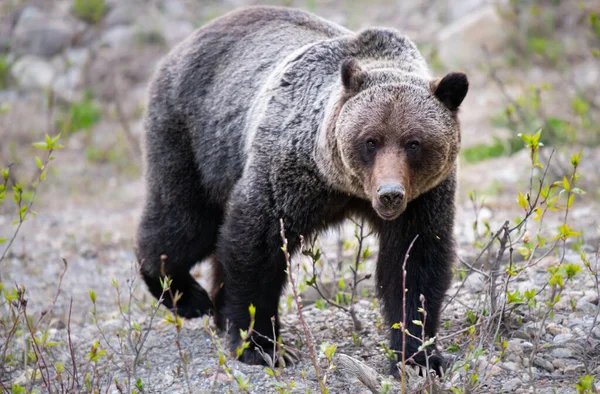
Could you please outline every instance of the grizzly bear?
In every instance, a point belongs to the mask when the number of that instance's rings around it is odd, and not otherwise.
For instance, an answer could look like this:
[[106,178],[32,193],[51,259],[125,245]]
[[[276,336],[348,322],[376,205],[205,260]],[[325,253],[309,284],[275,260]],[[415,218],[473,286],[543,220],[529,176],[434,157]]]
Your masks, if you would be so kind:
[[[442,302],[451,280],[451,268],[456,255],[453,234],[455,210],[456,162],[461,139],[457,111],[469,87],[464,73],[451,73],[440,79],[432,79],[425,61],[413,43],[395,30],[375,28],[356,33],[306,12],[278,7],[251,7],[229,13],[205,25],[171,51],[159,67],[150,86],[144,140],[147,196],[137,235],[136,250],[143,278],[153,296],[161,296],[161,274],[171,276],[171,291],[181,293],[175,312],[187,319],[215,313],[218,326],[228,328],[232,350],[240,344],[240,330],[250,327],[249,304],[256,306],[255,324],[250,347],[242,353],[240,360],[251,365],[265,363],[257,345],[269,353],[271,337],[279,335],[278,303],[287,278],[279,220],[283,219],[291,253],[299,250],[301,235],[308,237],[351,217],[366,219],[380,241],[375,280],[387,325],[403,321],[403,298],[405,298],[407,328],[420,338],[421,328],[411,322],[422,319],[420,295],[424,295],[426,315],[425,336],[436,336]],[[217,263],[212,299],[190,274],[192,266],[210,257]],[[424,366],[426,355],[418,351],[419,341],[407,336],[405,356]],[[445,367],[445,358],[433,348],[428,362],[438,372]],[[402,352],[402,330],[391,330],[390,349]],[[407,262],[407,291],[403,293],[403,262],[409,245],[416,238]],[[173,302],[168,296],[163,303],[173,309]]]

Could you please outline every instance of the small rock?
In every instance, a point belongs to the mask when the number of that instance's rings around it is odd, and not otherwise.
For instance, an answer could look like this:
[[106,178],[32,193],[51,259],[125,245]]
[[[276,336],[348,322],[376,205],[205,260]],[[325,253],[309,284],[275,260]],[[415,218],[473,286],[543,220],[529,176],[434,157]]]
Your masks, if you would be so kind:
[[567,365],[564,369],[564,373],[567,374],[580,374],[584,372],[585,372],[585,366],[582,364],[575,364],[571,365]]
[[588,333],[586,330],[582,329],[583,328],[578,326],[573,328],[573,333],[575,336],[576,337],[582,338],[587,337]]
[[516,338],[527,341],[531,340],[531,338],[529,334],[523,330],[518,330],[514,332],[513,336]]
[[504,375],[505,371],[500,367],[497,365],[492,365],[489,373],[490,373],[491,376],[500,376]]
[[[577,309],[583,311],[581,312],[587,313],[588,311],[591,312],[595,313],[596,309],[598,306],[599,301],[598,296],[597,294],[589,294],[584,296],[577,301]],[[586,308],[588,310],[580,309],[582,308]]]
[[66,324],[65,323],[62,319],[58,318],[54,318],[50,321],[49,325],[49,329],[50,328],[58,330],[61,330],[66,328]]
[[552,360],[552,362],[553,366],[557,369],[561,369],[564,368],[565,364],[565,361],[562,359],[556,359]]
[[479,292],[483,291],[485,287],[486,279],[484,275],[480,273],[474,272],[473,273],[469,275],[465,282],[465,288],[470,290],[474,292]]
[[187,8],[185,3],[180,1],[175,0],[171,0],[164,3],[163,8],[165,14],[171,18],[177,19],[184,18],[189,15]]
[[55,18],[42,14],[36,7],[26,7],[21,14],[13,32],[11,43],[11,48],[16,55],[35,55],[43,57],[51,57],[59,53],[65,49],[70,45],[75,33],[73,27],[68,24],[62,19]]
[[117,330],[121,328],[122,324],[121,320],[117,319],[112,319],[106,321],[102,323],[102,327],[104,331],[108,332],[112,332]]
[[510,354],[523,355],[526,349],[528,351],[534,346],[529,342],[514,338],[508,341],[506,352]]
[[515,392],[516,389],[520,386],[522,382],[521,379],[517,378],[512,378],[504,383],[502,387],[502,392]]
[[579,326],[585,323],[581,317],[582,313],[580,312],[574,312],[570,314],[569,313],[567,327],[571,328],[575,326]]
[[28,55],[24,56],[14,63],[11,69],[13,76],[17,81],[20,86],[26,89],[41,89],[49,87],[54,79],[56,72],[50,63],[47,62],[43,59],[35,56]]
[[505,369],[509,371],[517,371],[521,369],[520,365],[515,362],[509,361],[507,361],[502,364],[504,368]]
[[70,63],[70,67],[74,67],[81,68],[85,66],[89,61],[91,57],[89,48],[70,48],[65,52],[65,56],[69,63]]
[[521,356],[517,354],[512,352],[508,352],[506,355],[506,360],[512,362],[513,362],[519,365],[521,364],[522,360]]
[[506,35],[505,30],[502,26],[502,22],[493,6],[488,5],[457,20],[443,29],[438,36],[438,53],[442,62],[448,66],[456,66],[468,63],[476,63],[481,61],[483,53],[482,48],[483,44],[491,52],[496,52],[501,50],[505,43],[506,39]]
[[137,41],[137,30],[135,26],[114,26],[103,33],[100,39],[100,45],[109,47],[118,51],[125,51],[128,49],[134,49]]
[[126,2],[121,2],[111,9],[105,17],[104,22],[104,27],[109,28],[120,25],[128,25],[133,23],[135,19],[139,12],[133,4]]
[[536,357],[533,364],[538,367],[543,369],[549,372],[553,372],[554,371],[554,367],[551,362],[542,358],[538,357]]
[[563,334],[559,334],[554,337],[553,342],[555,344],[561,344],[569,341],[573,339],[574,338],[573,334],[567,333]]
[[598,325],[594,327],[591,332],[593,336],[594,336],[599,339],[600,339],[600,325]]
[[549,323],[546,327],[547,330],[550,334],[555,335],[570,333],[572,331],[568,328],[562,326],[555,323]]
[[[573,70],[573,77],[576,85],[583,88],[599,86],[598,85],[600,82],[600,71],[597,65],[597,60],[589,60],[581,63],[575,66]],[[595,248],[591,251],[594,252]]]
[[56,80],[53,85],[53,89],[56,95],[62,99],[68,102],[79,101],[81,94],[77,89],[81,86],[83,79],[83,74],[81,69],[77,68],[70,68],[66,73],[56,78]]
[[527,324],[523,326],[523,331],[524,331],[528,334],[530,339],[536,338],[538,336],[543,336],[545,333],[545,328],[541,326],[542,325],[538,322],[534,322],[530,323],[527,323]]
[[557,359],[574,358],[574,353],[572,349],[568,348],[556,348],[551,351],[551,356],[557,358]]
[[196,28],[194,26],[191,22],[187,21],[167,20],[169,21],[165,21],[162,27],[163,36],[167,43],[170,47],[174,46],[186,38],[195,31]]

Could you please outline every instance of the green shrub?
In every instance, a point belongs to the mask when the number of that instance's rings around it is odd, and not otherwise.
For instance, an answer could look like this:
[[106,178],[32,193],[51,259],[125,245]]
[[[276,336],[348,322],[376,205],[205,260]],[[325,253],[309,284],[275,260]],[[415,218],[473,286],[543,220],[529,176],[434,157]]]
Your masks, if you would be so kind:
[[57,121],[57,125],[62,133],[67,133],[67,134],[81,130],[86,130],[91,128],[100,121],[102,114],[101,109],[97,106],[93,100],[93,96],[90,92],[86,92],[81,102],[72,103],[68,108],[65,115]]
[[104,15],[107,9],[106,4],[104,0],[75,0],[73,8],[74,13],[81,19],[89,23],[96,23],[100,21]]
[[6,55],[0,55],[0,90],[6,89],[9,83],[10,77],[10,70],[11,64],[9,63]]

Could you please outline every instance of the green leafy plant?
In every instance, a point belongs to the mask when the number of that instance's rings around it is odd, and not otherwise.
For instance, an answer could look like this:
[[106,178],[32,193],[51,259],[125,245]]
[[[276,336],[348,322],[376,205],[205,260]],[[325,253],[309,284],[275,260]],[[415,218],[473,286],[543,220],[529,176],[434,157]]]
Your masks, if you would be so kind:
[[88,130],[90,129],[101,120],[102,112],[100,108],[94,102],[92,93],[90,91],[86,91],[82,100],[79,102],[71,103],[61,118],[57,122],[57,127],[64,133],[68,134],[83,130]]
[[75,0],[73,6],[73,10],[76,16],[85,21],[94,24],[100,21],[106,12],[107,6],[105,0]]

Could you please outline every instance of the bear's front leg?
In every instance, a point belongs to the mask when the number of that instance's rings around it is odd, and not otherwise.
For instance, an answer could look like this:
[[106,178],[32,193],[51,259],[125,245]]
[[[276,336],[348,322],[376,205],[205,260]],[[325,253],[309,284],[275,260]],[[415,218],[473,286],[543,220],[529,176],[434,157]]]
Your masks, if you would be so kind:
[[[406,210],[398,219],[391,221],[380,221],[377,226],[380,237],[380,248],[377,269],[377,281],[378,293],[383,302],[383,310],[387,324],[404,323],[411,335],[405,334],[405,359],[412,363],[424,366],[428,365],[440,375],[442,370],[446,368],[446,361],[433,346],[428,347],[427,354],[418,351],[424,333],[425,339],[435,336],[438,328],[442,303],[451,280],[451,268],[455,258],[453,231],[454,211],[454,177],[452,177],[409,204]],[[398,357],[398,362],[402,361],[403,339],[402,329],[391,329],[390,347]],[[403,261],[413,239],[415,241],[409,253],[406,266],[406,292],[403,291]],[[400,375],[397,365],[393,360],[391,373],[395,376]],[[421,306],[421,295],[423,295],[426,316],[418,311]],[[425,323],[423,327],[414,324],[415,319]]]
[[[280,329],[278,310],[279,299],[287,280],[285,256],[281,248],[283,243],[279,231],[279,219],[274,215],[275,209],[269,205],[268,190],[260,186],[260,180],[253,180],[251,188],[242,186],[236,187],[224,222],[222,226],[217,248],[217,259],[222,264],[224,285],[221,291],[220,320],[218,324],[229,333],[231,351],[235,352],[242,343],[239,330],[249,330],[251,323],[249,308],[251,304],[255,307],[254,328],[247,340],[250,344],[238,359],[243,362],[251,365],[266,364],[265,354],[274,361],[273,351]],[[298,356],[291,350],[284,354],[284,363],[294,363]]]

